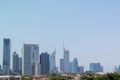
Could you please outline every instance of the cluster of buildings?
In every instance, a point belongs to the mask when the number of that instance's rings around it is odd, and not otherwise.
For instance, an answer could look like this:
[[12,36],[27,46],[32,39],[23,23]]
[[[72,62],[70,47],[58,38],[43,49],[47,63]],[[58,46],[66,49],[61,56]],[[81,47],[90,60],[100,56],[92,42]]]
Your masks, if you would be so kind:
[[75,74],[80,73],[80,74],[84,73],[84,67],[82,66],[78,66],[78,59],[76,58],[73,59],[73,61],[70,61],[69,51],[67,50],[63,47],[63,49],[64,53],[63,58],[60,59],[60,72],[65,74],[72,73],[70,74]]
[[[85,72],[84,67],[85,66],[79,66],[78,64],[78,60],[79,59],[75,58],[71,61],[70,60],[69,50],[66,50],[63,45],[63,51],[64,53],[63,58],[60,59],[60,70],[58,70],[58,67],[56,65],[56,49],[54,50],[52,54],[48,54],[48,52],[41,52],[43,53],[39,54],[39,45],[37,44],[24,44],[21,50],[22,56],[21,54],[21,58],[17,53],[17,52],[14,51],[12,55],[12,60],[10,56],[11,56],[11,40],[7,38],[3,40],[3,66],[2,68],[0,64],[0,75],[47,75],[53,73],[70,74],[81,74]],[[89,67],[90,67],[89,71],[94,73],[103,72],[103,66],[99,63],[90,63]],[[120,72],[120,66],[118,67],[116,67],[116,72]],[[11,64],[12,61],[12,69],[10,68]]]
[[[50,55],[49,56],[48,52],[41,52],[43,53],[39,54],[39,45],[35,44],[24,44],[21,52],[22,54],[21,58],[17,53],[15,50],[12,55],[12,60],[10,56],[11,56],[11,40],[7,38],[3,40],[3,67],[2,69],[0,64],[0,74],[3,75],[41,75],[39,74],[46,75],[52,73],[57,73],[58,69],[56,66],[55,58],[56,54],[56,50]],[[12,69],[11,69],[10,65],[11,66],[12,63]]]

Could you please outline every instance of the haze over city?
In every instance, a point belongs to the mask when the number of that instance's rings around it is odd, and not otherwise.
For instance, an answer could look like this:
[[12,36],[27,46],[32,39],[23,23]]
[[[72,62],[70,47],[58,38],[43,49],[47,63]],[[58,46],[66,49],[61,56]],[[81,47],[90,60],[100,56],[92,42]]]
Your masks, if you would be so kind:
[[3,38],[10,38],[12,42],[11,43],[11,57],[14,51],[16,51],[20,56],[21,54],[21,47],[22,49],[24,43],[35,44],[39,44],[39,51],[40,53],[46,51],[50,54],[54,51],[55,47],[56,49],[56,63],[58,67],[59,65],[59,61],[63,56],[63,43],[64,41],[65,48],[69,50],[70,54],[70,61],[74,58],[78,58],[79,65],[85,66],[85,70],[89,70],[89,63],[92,62],[100,62],[104,67],[105,72],[112,72],[115,65],[120,65],[119,59],[120,53],[120,36],[119,38],[120,32],[120,9],[120,1],[118,0],[114,1],[110,0],[84,0],[86,1],[76,0],[77,1],[69,0],[65,1],[63,0],[57,1],[53,0],[47,1],[43,1],[35,0],[37,1],[26,0],[23,0],[19,1],[0,1],[0,54],[0,64],[2,64],[3,48]]

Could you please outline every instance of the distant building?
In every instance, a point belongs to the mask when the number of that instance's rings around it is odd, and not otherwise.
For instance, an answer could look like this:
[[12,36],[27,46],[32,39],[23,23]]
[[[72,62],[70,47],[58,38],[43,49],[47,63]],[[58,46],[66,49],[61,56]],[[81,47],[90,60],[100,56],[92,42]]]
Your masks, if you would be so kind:
[[6,75],[10,75],[10,39],[4,39],[3,42],[3,74]]
[[94,73],[103,72],[103,68],[100,63],[90,63],[90,71]]
[[56,57],[55,59],[56,54],[56,50],[54,50],[54,51],[50,56],[50,73],[56,73]]
[[78,70],[78,62],[77,58],[74,58],[73,62],[72,63],[72,73],[73,73],[77,74]]
[[69,69],[69,61],[70,63],[69,58],[69,51],[67,49],[66,51],[64,47],[64,73],[69,73],[70,72]]
[[64,59],[60,59],[60,72],[63,73],[64,73]]
[[0,71],[2,69],[0,64]]
[[117,65],[115,68],[115,72],[120,73],[120,64],[117,68]]
[[83,66],[79,66],[78,68],[78,72],[79,74],[83,74],[84,72],[84,67]]
[[69,70],[70,72],[68,73],[72,73],[72,66],[73,68],[72,62],[69,62]]
[[19,72],[19,57],[17,53],[15,51],[13,54],[13,72]]
[[39,72],[40,71],[36,71],[40,69],[35,70],[36,68],[36,63],[39,63],[39,46],[35,44],[24,44],[22,52],[22,74],[25,75],[34,75],[37,73],[35,71]]
[[0,75],[2,75],[2,69],[0,64]]
[[50,66],[49,55],[47,52],[42,52],[44,53],[40,54],[40,58],[41,70],[41,74],[44,75],[48,75],[50,70]]
[[22,59],[23,58],[19,57],[19,63],[18,70],[21,75],[22,73]]

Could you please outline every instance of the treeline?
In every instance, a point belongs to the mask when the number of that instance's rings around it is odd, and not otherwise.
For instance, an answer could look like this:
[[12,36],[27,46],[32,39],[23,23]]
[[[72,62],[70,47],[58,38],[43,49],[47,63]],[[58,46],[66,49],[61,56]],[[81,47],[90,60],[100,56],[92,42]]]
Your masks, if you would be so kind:
[[[83,74],[78,77],[78,80],[120,80],[120,74],[118,73],[114,73],[100,74],[93,74],[89,73],[87,74]],[[51,75],[49,76],[50,80],[77,80],[73,78],[75,77],[73,77],[63,78],[62,76],[58,75]],[[75,76],[74,74],[73,76]]]
[[[114,73],[100,74],[96,74],[89,73],[85,74],[82,74],[77,77],[77,79],[75,79],[75,76],[77,75],[72,74],[74,75],[70,74],[72,76],[70,77],[71,76],[66,77],[60,76],[62,75],[53,74],[48,76],[49,80],[120,80],[120,74],[118,73]],[[22,80],[33,80],[33,78],[31,77],[22,77]]]
[[102,75],[98,74],[97,75],[95,74],[83,74],[80,78],[79,80],[120,80],[120,74],[118,73],[109,73],[105,74]]

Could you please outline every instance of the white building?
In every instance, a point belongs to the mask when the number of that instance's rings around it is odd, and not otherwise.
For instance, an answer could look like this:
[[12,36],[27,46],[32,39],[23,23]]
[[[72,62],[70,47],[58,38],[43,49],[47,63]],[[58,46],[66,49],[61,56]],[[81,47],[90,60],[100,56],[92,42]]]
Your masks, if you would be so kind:
[[50,56],[50,73],[56,73],[56,56],[55,58],[56,54],[56,50],[54,50],[54,51]]

